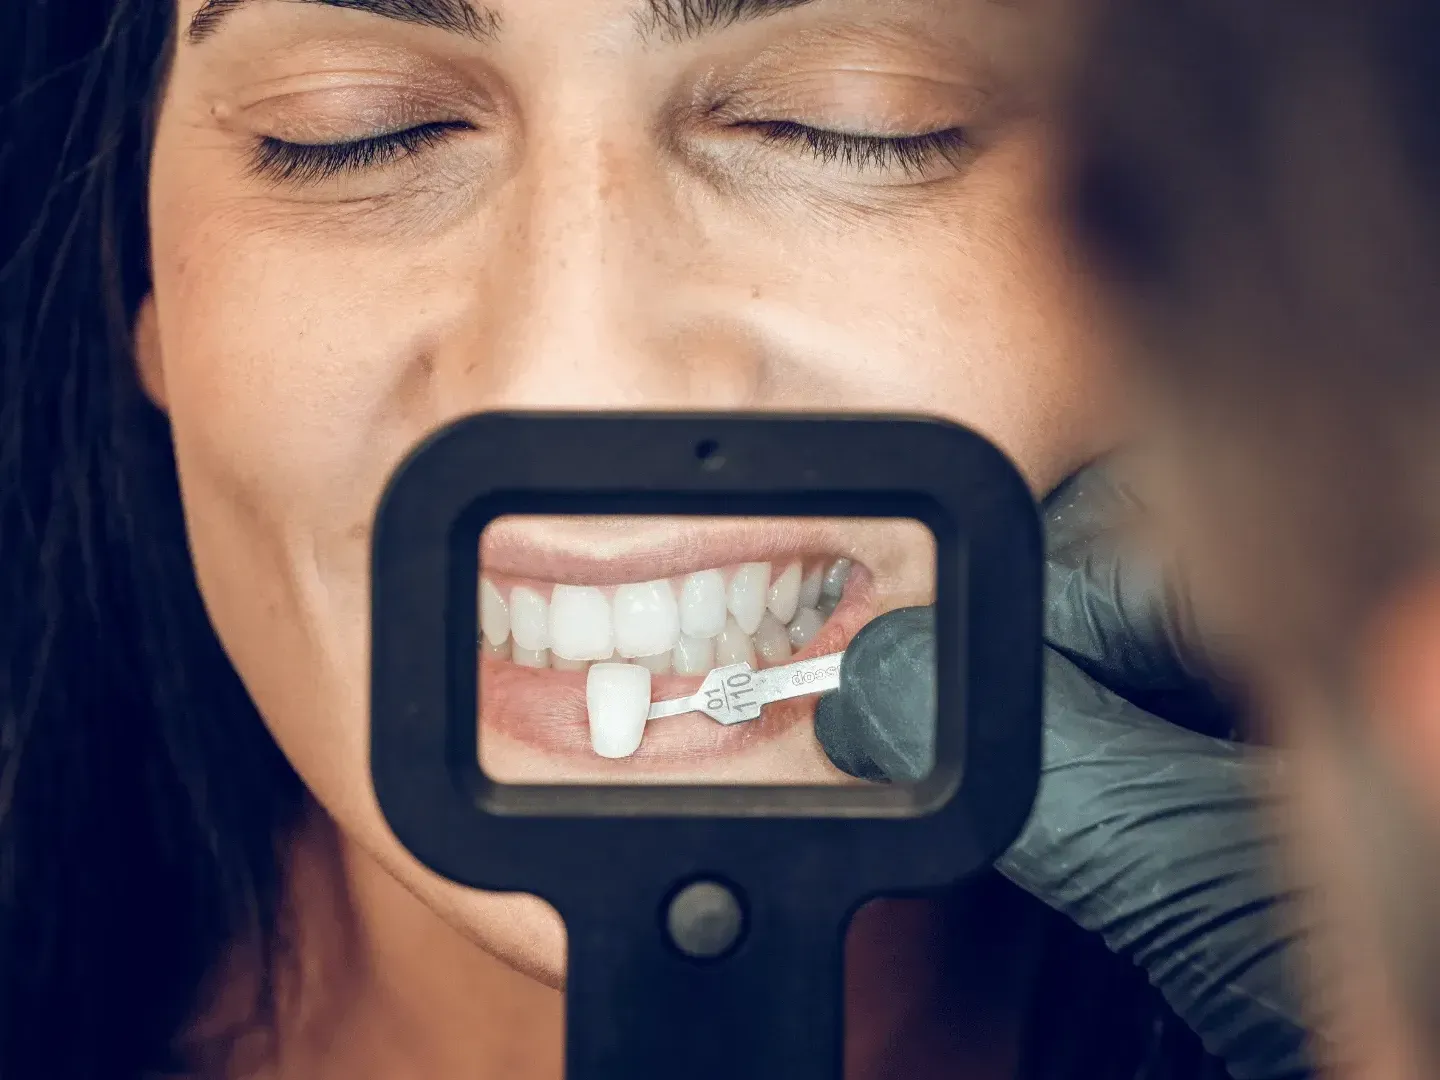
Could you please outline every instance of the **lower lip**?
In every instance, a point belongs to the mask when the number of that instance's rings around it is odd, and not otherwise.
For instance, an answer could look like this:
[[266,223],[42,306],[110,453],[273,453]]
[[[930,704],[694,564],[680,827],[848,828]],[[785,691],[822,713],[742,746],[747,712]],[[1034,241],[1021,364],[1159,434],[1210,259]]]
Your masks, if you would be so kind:
[[[586,694],[587,673],[528,668],[508,662],[484,658],[480,667],[480,740],[488,733],[499,734],[548,755],[577,756],[599,763],[590,743]],[[657,763],[736,753],[812,719],[815,697],[806,697],[770,704],[757,720],[726,726],[697,713],[651,721],[639,751],[620,762]],[[840,602],[813,641],[793,655],[788,663],[843,650],[858,631],[874,617],[874,592],[871,576],[855,563]],[[665,675],[652,679],[652,697],[656,702],[694,694],[704,677]]]

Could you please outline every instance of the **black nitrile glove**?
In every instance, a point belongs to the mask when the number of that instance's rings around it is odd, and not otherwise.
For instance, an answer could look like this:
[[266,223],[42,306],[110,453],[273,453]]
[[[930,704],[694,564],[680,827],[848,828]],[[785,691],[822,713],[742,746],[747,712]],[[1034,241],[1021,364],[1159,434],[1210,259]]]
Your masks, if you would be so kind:
[[[1275,763],[1273,752],[1219,740],[1159,719],[1095,681],[1180,696],[1199,684],[1176,655],[1175,608],[1164,591],[1135,587],[1118,544],[1107,549],[1093,513],[1103,498],[1080,499],[1069,484],[1053,500],[1050,587],[1045,670],[1043,774],[1036,805],[1020,838],[996,866],[1005,876],[1136,962],[1236,1080],[1290,1080],[1313,1075],[1290,961],[1300,933],[1290,896],[1275,884],[1279,845],[1265,795]],[[816,712],[816,734],[839,769],[869,780],[912,780],[929,772],[935,709],[933,620],[927,607],[891,612],[865,627],[846,651],[841,689],[821,699]],[[1196,715],[1219,712],[1212,697]],[[1101,479],[1096,492],[1114,494]]]

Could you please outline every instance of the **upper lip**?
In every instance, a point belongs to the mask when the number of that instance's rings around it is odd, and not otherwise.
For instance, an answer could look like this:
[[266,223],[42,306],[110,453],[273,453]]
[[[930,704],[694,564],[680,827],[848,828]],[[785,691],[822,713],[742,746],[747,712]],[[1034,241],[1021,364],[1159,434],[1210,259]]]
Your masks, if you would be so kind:
[[745,563],[841,554],[845,548],[839,522],[815,519],[789,519],[609,517],[608,518],[511,518],[498,520],[487,529],[481,542],[481,569],[505,575],[538,579],[560,584],[607,586],[673,577],[696,571]]

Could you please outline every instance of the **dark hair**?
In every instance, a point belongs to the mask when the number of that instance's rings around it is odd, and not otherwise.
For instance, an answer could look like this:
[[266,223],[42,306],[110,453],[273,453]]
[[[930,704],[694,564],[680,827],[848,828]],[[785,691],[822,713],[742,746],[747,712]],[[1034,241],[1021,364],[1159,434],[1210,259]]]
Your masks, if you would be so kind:
[[128,1078],[183,1069],[170,1044],[197,1007],[200,988],[233,943],[274,941],[280,893],[280,848],[304,806],[301,784],[270,738],[207,620],[191,566],[166,421],[141,394],[131,357],[129,324],[147,288],[146,192],[149,114],[163,79],[175,13],[173,0],[126,0],[62,4],[13,0],[0,17],[0,154],[0,943],[0,1079]]

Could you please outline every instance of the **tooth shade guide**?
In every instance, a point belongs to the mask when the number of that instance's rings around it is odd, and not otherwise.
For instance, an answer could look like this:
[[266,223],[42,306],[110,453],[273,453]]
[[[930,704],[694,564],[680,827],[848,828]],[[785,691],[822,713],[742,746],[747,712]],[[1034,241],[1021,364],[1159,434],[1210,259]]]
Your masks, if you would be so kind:
[[587,677],[586,704],[593,751],[601,758],[619,759],[632,755],[641,746],[651,700],[651,671],[639,665],[604,662],[591,665]]

